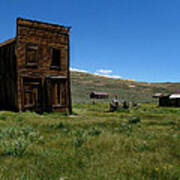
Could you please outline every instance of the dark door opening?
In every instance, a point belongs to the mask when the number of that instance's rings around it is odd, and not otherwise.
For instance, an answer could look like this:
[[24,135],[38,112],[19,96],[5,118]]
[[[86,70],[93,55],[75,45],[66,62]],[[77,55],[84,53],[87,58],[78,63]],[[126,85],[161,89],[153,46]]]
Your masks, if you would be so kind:
[[46,110],[47,112],[51,112],[55,109],[65,108],[67,105],[67,89],[66,87],[67,83],[66,79],[61,79],[53,77],[54,78],[48,78],[46,79],[45,88],[46,100],[45,98],[46,104]]

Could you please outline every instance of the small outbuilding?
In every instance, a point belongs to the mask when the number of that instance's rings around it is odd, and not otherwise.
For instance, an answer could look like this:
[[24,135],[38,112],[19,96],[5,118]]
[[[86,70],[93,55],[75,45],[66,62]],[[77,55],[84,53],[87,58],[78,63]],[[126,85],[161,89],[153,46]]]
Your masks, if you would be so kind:
[[93,99],[93,98],[96,99],[108,99],[109,98],[109,94],[105,92],[98,92],[94,91],[90,93],[90,98]]
[[180,90],[176,90],[175,92],[171,94],[169,93],[170,94],[166,93],[157,93],[152,97],[156,98],[159,98],[159,106],[168,107],[180,107]]

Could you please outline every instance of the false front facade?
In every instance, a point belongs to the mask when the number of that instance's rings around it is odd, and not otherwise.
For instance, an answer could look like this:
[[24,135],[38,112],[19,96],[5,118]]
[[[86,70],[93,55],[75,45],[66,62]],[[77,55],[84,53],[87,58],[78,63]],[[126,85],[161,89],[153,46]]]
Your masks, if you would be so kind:
[[25,19],[21,18],[17,18],[17,28],[16,37],[0,44],[0,110],[26,111],[27,110],[41,113],[44,112],[71,112],[71,99],[70,84],[69,61],[69,41],[70,27],[68,27],[35,21]]

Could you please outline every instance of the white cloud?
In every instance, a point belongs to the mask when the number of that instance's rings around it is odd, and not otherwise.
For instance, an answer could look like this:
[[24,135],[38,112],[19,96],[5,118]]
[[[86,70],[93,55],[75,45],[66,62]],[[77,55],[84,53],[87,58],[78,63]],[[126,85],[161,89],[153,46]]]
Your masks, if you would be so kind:
[[101,70],[97,70],[96,72],[106,74],[112,73],[112,70],[99,69]]
[[107,78],[119,79],[123,78],[121,76],[117,75],[112,75],[108,73],[112,73],[112,70],[104,70],[102,69],[98,70],[94,73],[88,72],[87,70],[77,69],[79,68],[74,68],[70,67],[70,71],[78,72],[87,73],[91,73],[93,75],[99,76]]
[[108,78],[119,79],[123,78],[122,77],[118,75],[113,75],[112,72],[114,71],[110,70],[100,69],[95,72],[97,73],[93,73],[96,75]]
[[81,72],[88,73],[88,71],[76,68],[71,68],[70,66],[70,71]]

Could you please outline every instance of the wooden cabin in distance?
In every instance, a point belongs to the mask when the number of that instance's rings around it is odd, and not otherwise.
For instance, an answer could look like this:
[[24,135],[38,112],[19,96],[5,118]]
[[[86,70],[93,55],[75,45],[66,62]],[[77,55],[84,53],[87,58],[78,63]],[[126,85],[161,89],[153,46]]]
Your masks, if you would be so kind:
[[68,27],[20,18],[17,18],[16,37],[0,44],[0,109],[3,110],[24,111],[28,110],[38,112],[72,112],[71,103],[70,78],[69,67],[69,43],[70,27]]
[[93,98],[96,99],[108,99],[109,98],[109,94],[105,92],[100,92],[94,91],[90,93],[90,98],[93,99]]
[[176,90],[175,92],[171,94],[169,93],[157,93],[152,97],[157,98],[159,99],[159,106],[164,107],[180,107],[180,90]]

